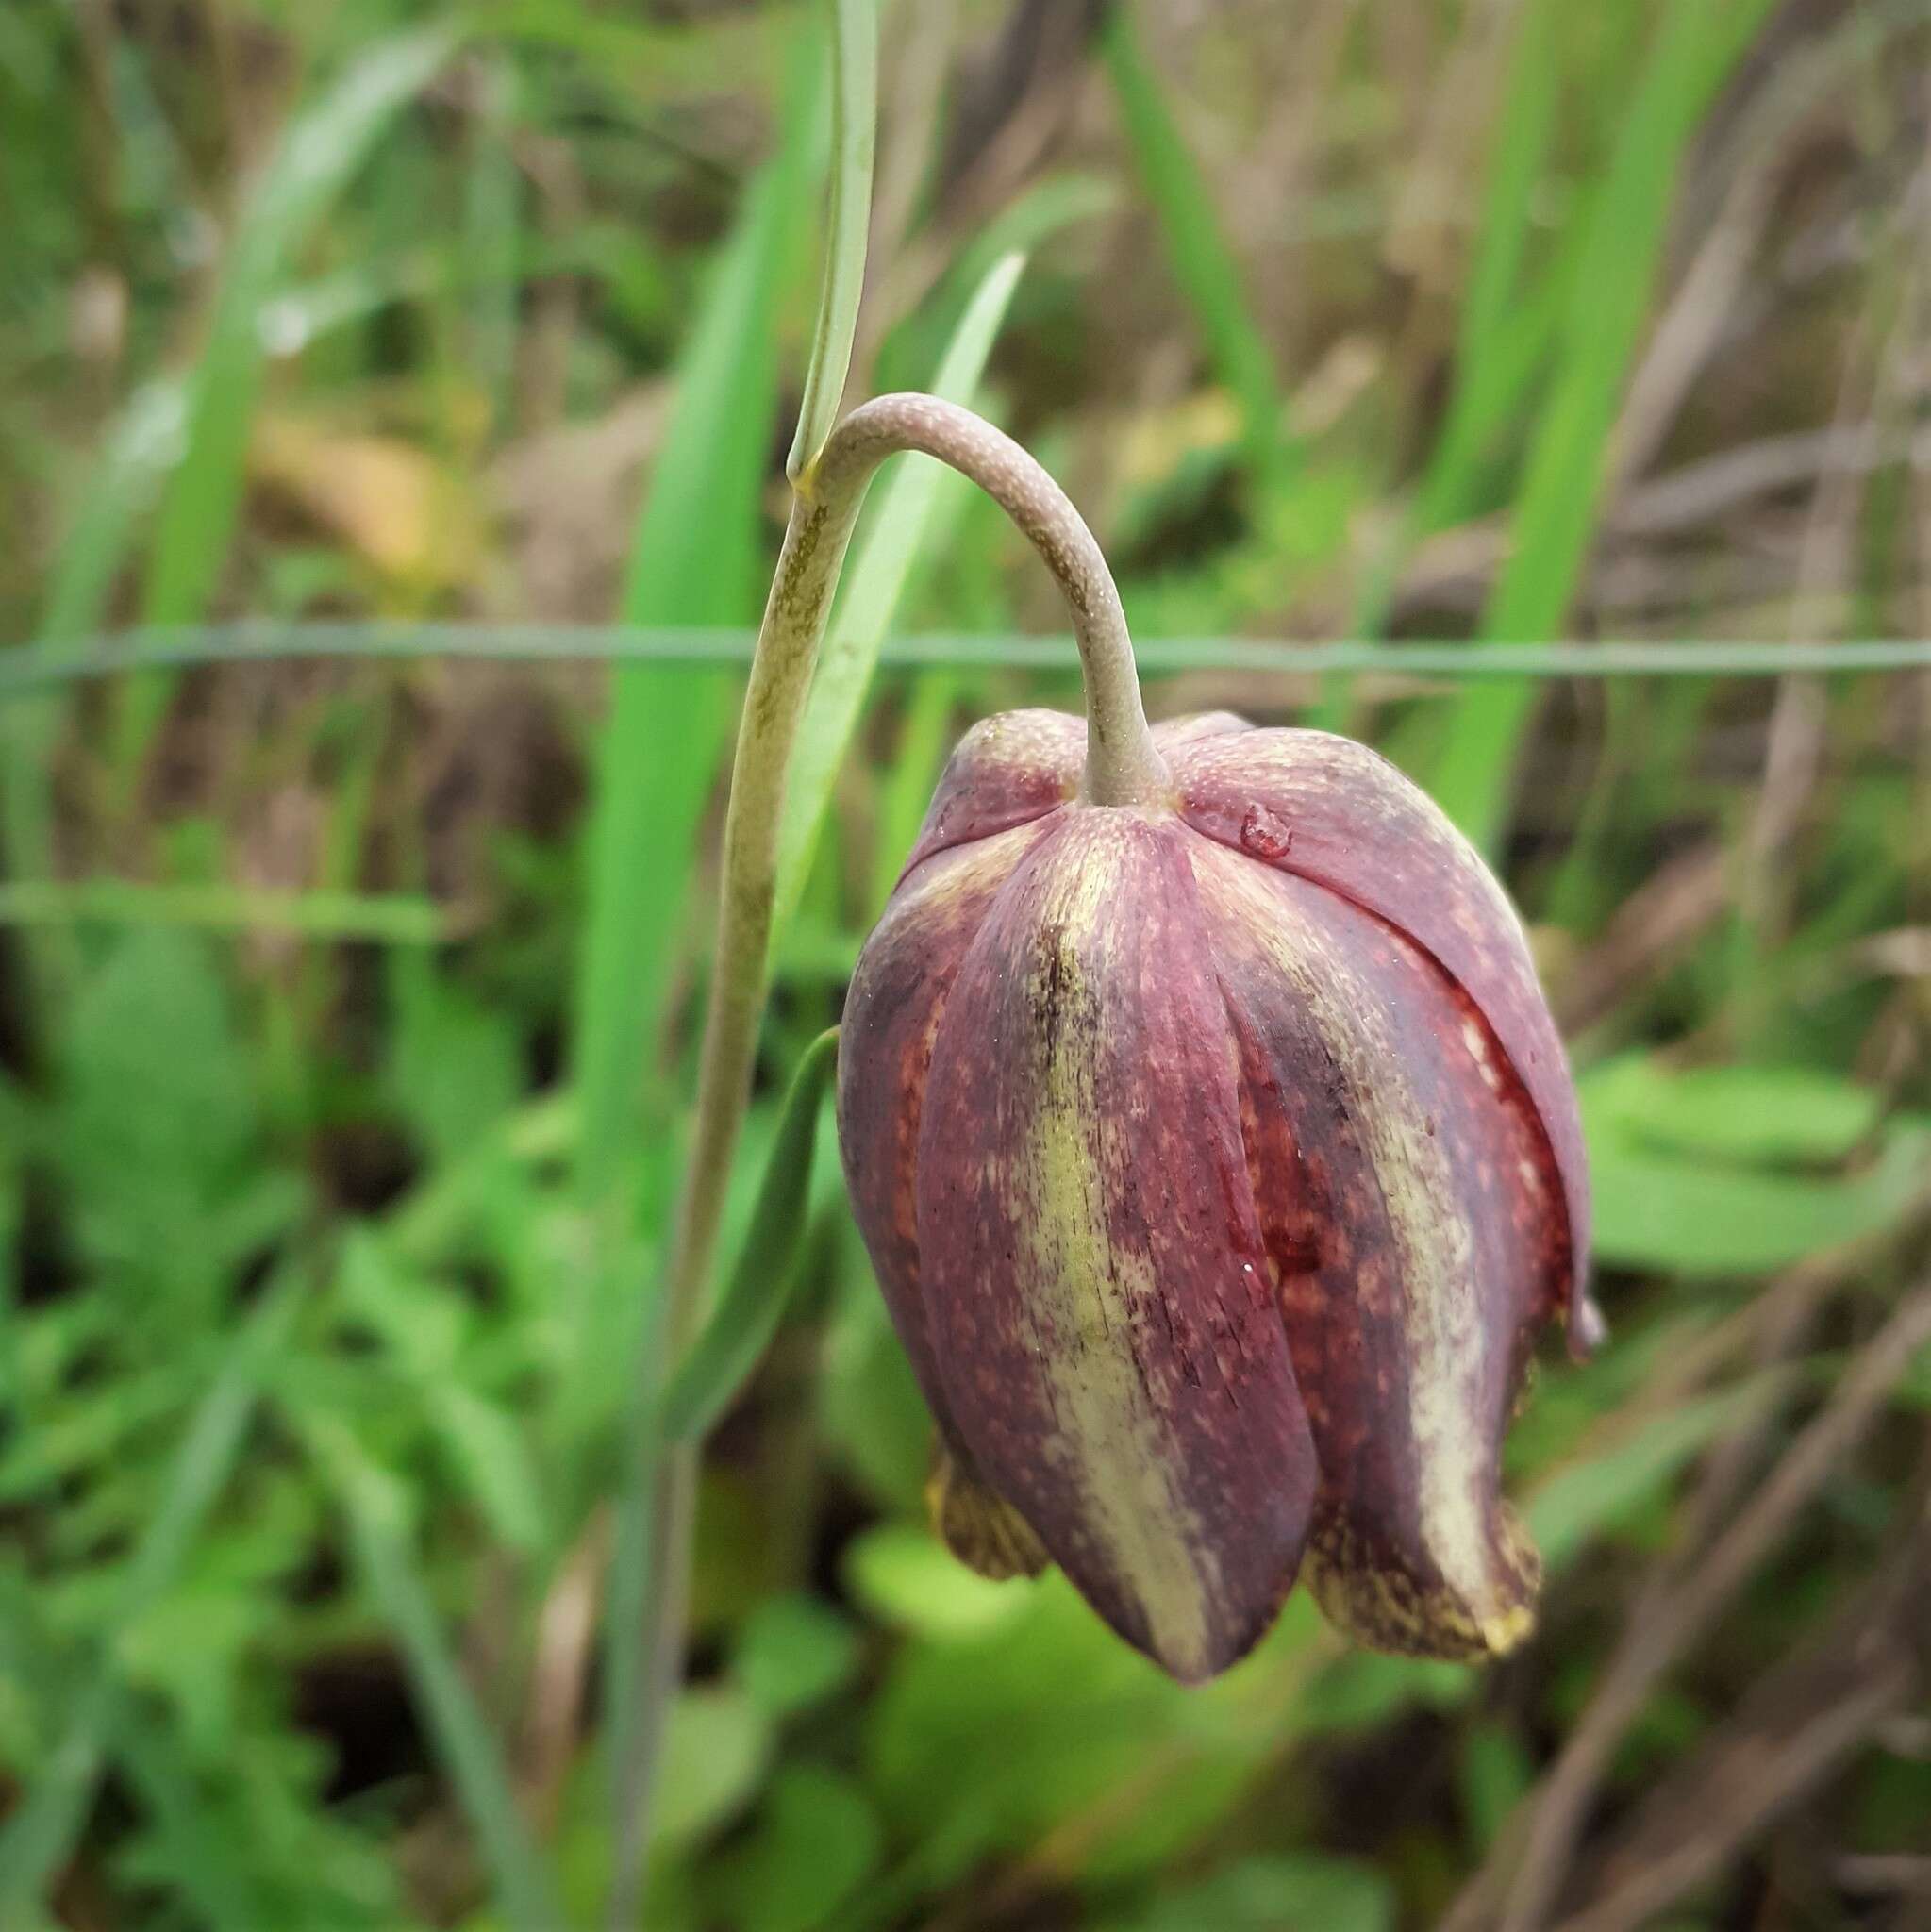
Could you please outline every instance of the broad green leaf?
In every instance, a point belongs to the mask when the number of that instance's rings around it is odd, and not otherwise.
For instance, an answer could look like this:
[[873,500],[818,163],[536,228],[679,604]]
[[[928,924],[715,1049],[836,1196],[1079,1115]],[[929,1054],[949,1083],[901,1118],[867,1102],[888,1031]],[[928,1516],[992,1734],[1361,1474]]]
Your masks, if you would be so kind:
[[766,1598],[749,1614],[739,1636],[734,1659],[735,1674],[752,1697],[768,1711],[782,1716],[818,1705],[846,1685],[858,1665],[858,1635],[847,1620],[816,1596],[795,1591]]
[[992,1582],[970,1571],[926,1531],[905,1525],[886,1525],[867,1531],[849,1545],[843,1558],[844,1579],[853,1595],[876,1616],[932,1639],[977,1638],[1024,1615],[1034,1587],[1024,1582]]
[[1836,1163],[1850,1155],[1877,1128],[1882,1110],[1881,1095],[1839,1074],[1800,1067],[1726,1066],[1669,1070],[1644,1056],[1628,1056],[1591,1069],[1580,1083],[1590,1119],[1599,1131],[1607,1128],[1656,1148],[1755,1166]]
[[1843,1180],[1803,1179],[1763,1172],[1692,1165],[1679,1158],[1648,1153],[1613,1142],[1599,1145],[1591,1158],[1596,1254],[1606,1262],[1695,1274],[1761,1274],[1790,1265],[1808,1255],[1876,1234],[1899,1221],[1923,1195],[1927,1161],[1931,1161],[1931,1133],[1910,1128],[1894,1135],[1872,1166]]
[[[1132,1783],[1142,1765],[1174,1760],[1175,1740],[1200,1723],[1201,1695],[1178,1688],[1112,1635],[1057,1572],[1032,1583],[993,1584],[970,1574],[924,1533],[893,1527],[867,1532],[848,1551],[844,1578],[854,1596],[911,1631],[864,1713],[867,1787],[895,1830],[924,1843],[933,1863],[927,1880],[939,1890],[997,1850],[1029,1847],[1057,1824]],[[1144,1815],[1137,1809],[1121,1823],[1129,1840],[1140,1837]]]
[[665,1734],[655,1828],[659,1844],[681,1844],[721,1826],[747,1805],[760,1784],[774,1748],[774,1732],[764,1709],[741,1689],[729,1683],[688,1687],[673,1705]]
[[809,1763],[788,1766],[776,1776],[750,1838],[726,1869],[724,1890],[737,1908],[736,1923],[765,1932],[813,1932],[837,1924],[838,1909],[880,1862],[885,1837],[875,1812],[861,1790],[845,1774]]
[[1287,1855],[1244,1859],[1197,1883],[1174,1890],[1138,1912],[1101,1921],[1105,1932],[1391,1932],[1397,1923],[1398,1900],[1390,1879],[1367,1864],[1312,1855]]

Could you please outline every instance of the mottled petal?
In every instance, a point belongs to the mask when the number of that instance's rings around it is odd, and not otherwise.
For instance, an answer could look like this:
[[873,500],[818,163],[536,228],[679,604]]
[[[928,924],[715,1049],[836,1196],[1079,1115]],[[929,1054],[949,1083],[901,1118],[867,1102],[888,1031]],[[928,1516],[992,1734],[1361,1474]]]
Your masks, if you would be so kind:
[[1313,1456],[1271,1282],[1241,1140],[1238,1059],[1203,933],[1187,848],[1199,841],[1175,820],[1120,809],[1069,808],[1015,870],[963,963],[933,1043],[918,1151],[918,1241],[931,1339],[952,1424],[981,1477],[1030,1523],[1046,1550],[1121,1634],[1184,1680],[1208,1676],[1246,1652],[1272,1618],[1295,1572],[1315,1482]]
[[992,716],[974,725],[963,737],[944,770],[906,870],[907,874],[935,853],[992,835],[1041,816],[1075,796],[1085,756],[1086,729],[1083,719],[1046,709],[1025,709]]
[[839,1051],[839,1139],[853,1208],[893,1322],[942,1433],[950,1433],[942,1388],[934,1366],[921,1294],[915,1187],[920,1125],[933,1038],[960,965],[1000,890],[1044,828],[1035,824],[936,856],[896,893],[861,954],[844,1007]]
[[1405,1654],[1467,1658],[1508,1650],[1530,1630],[1539,1564],[1499,1494],[1499,1449],[1532,1334],[1563,1284],[1568,1262],[1557,1173],[1530,1100],[1473,1004],[1436,961],[1371,911],[1202,838],[1191,852],[1210,941],[1242,1058],[1244,1122],[1254,1188],[1323,1477],[1307,1567],[1328,1617],[1371,1646]]
[[1565,1284],[1572,1346],[1582,1348],[1601,1323],[1585,1295],[1590,1205],[1580,1118],[1560,1039],[1540,991],[1524,935],[1512,906],[1473,848],[1424,793],[1379,755],[1352,741],[1314,730],[1272,729],[1215,733],[1177,743],[1169,752],[1187,820],[1212,838],[1269,866],[1323,884],[1395,925],[1440,963],[1479,1008],[1534,1106],[1560,1173],[1573,1263]]

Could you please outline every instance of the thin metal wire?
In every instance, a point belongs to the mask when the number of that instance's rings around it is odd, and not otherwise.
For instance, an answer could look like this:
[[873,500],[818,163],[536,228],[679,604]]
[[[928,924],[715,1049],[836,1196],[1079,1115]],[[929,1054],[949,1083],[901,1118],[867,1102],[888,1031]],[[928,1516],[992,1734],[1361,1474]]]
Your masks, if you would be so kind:
[[[436,657],[533,663],[648,660],[694,665],[748,664],[755,635],[747,629],[711,630],[532,625],[280,623],[255,621],[228,625],[138,629],[0,649],[0,704],[73,682],[122,673],[304,658],[417,659]],[[1207,638],[1137,638],[1136,650],[1142,673],[1228,672],[1413,677],[1444,681],[1680,676],[1764,677],[1797,673],[1879,673],[1931,669],[1931,640],[1870,640],[1810,643],[1706,641],[1669,642],[1608,641],[1478,646],[1468,642],[1296,642],[1224,636]],[[1074,675],[1079,660],[1069,636],[923,633],[889,639],[880,657],[886,665],[1006,668]]]

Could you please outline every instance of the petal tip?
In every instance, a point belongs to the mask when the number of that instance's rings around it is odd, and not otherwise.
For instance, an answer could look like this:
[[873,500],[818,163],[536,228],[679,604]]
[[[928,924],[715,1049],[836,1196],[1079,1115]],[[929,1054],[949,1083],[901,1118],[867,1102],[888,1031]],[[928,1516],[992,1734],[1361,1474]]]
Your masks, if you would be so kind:
[[932,1469],[924,1491],[933,1528],[955,1557],[976,1574],[993,1581],[1038,1576],[1050,1563],[1043,1545],[1019,1512],[982,1481],[941,1440],[936,1444]]
[[1572,1358],[1577,1361],[1587,1360],[1608,1338],[1608,1325],[1598,1302],[1589,1291],[1579,1289],[1573,1296],[1568,1316],[1569,1346]]
[[1423,1580],[1376,1556],[1340,1515],[1328,1518],[1310,1539],[1304,1571],[1323,1615],[1338,1630],[1367,1648],[1390,1656],[1469,1663],[1491,1662],[1518,1649],[1535,1631],[1540,1561],[1515,1513],[1505,1505],[1500,1510],[1494,1560],[1478,1597],[1440,1578]]

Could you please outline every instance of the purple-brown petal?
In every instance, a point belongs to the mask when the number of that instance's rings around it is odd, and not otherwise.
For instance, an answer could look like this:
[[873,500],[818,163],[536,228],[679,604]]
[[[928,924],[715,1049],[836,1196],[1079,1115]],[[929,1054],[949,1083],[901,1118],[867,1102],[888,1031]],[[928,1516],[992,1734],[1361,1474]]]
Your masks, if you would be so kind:
[[1317,882],[1371,911],[1410,937],[1450,974],[1478,1009],[1534,1108],[1559,1173],[1572,1260],[1565,1287],[1572,1348],[1584,1350],[1601,1324],[1586,1292],[1590,1203],[1581,1123],[1565,1055],[1514,908],[1478,855],[1428,796],[1386,760],[1359,743],[1326,733],[1291,728],[1216,732],[1178,742],[1168,751],[1186,818],[1198,831],[1270,868]]
[[839,1051],[839,1138],[851,1201],[888,1308],[942,1434],[952,1434],[929,1341],[920,1281],[916,1199],[917,1150],[932,1041],[957,973],[999,891],[1043,829],[1033,824],[934,857],[898,890],[862,952],[845,1003]]
[[1187,848],[1196,841],[1175,819],[1074,807],[1055,820],[1011,874],[961,965],[933,1042],[918,1144],[918,1255],[932,1348],[951,1425],[983,1480],[1020,1511],[1049,1553],[1114,1627],[1178,1677],[1204,1678],[1243,1655],[1270,1622],[1296,1570],[1317,1472],[1273,1288],[1241,1137],[1239,1061],[1209,957]]
[[974,724],[960,741],[942,774],[902,878],[937,852],[986,838],[1041,816],[1075,796],[1085,756],[1086,729],[1082,719],[1048,709],[1024,709],[990,716]]
[[1243,1114],[1255,1193],[1322,1474],[1307,1570],[1327,1615],[1368,1645],[1407,1654],[1469,1658],[1508,1650],[1530,1629],[1539,1564],[1499,1493],[1499,1447],[1533,1334],[1561,1293],[1569,1265],[1557,1172],[1531,1100],[1473,1002],[1439,963],[1384,920],[1345,898],[1201,838],[1191,858],[1242,1065]]

